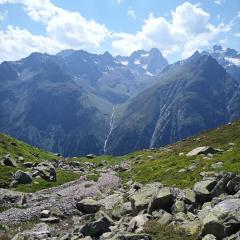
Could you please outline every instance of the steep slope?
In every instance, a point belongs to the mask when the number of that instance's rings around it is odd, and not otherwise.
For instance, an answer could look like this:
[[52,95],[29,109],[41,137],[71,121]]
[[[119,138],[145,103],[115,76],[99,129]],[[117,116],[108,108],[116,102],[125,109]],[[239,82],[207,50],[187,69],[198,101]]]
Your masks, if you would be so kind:
[[7,133],[20,139],[39,147],[66,155],[86,154],[91,152],[98,153],[102,151],[105,138],[108,133],[108,121],[110,117],[112,109],[111,104],[90,93],[74,82],[70,76],[66,73],[52,60],[51,56],[35,53],[29,57],[18,62],[1,63],[0,68],[0,72],[6,72],[6,74],[0,74],[1,78],[0,101],[0,131]]
[[222,124],[233,120],[240,116],[240,93],[239,84],[227,74],[225,70],[211,57],[206,55],[201,56],[197,51],[192,57],[165,68],[158,78],[159,83],[141,93],[130,101],[126,106],[115,125],[109,140],[109,144],[107,148],[108,153],[117,154],[124,154],[139,149],[162,146],[166,144],[175,142],[204,130],[214,128]]
[[240,81],[240,52],[239,54],[236,50],[228,48],[225,49],[220,46],[216,45],[211,50],[207,52],[203,52],[203,54],[208,54],[210,55],[218,61],[226,70],[232,77],[239,81]]

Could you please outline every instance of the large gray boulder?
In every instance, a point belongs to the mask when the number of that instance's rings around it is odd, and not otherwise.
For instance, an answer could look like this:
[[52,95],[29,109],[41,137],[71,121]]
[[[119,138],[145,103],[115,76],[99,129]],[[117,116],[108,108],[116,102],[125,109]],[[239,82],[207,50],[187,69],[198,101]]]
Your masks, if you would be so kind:
[[109,217],[105,216],[102,217],[95,221],[93,221],[84,225],[80,230],[81,233],[85,236],[89,236],[98,237],[102,235],[104,233],[110,231],[109,228],[113,223]]
[[163,187],[165,188],[161,188],[155,196],[153,196],[153,197],[149,204],[148,209],[148,213],[150,213],[150,215],[153,211],[162,209],[166,211],[170,212],[174,202],[174,196],[172,191],[171,188],[167,187]]
[[206,155],[209,154],[214,154],[218,152],[219,152],[219,151],[209,146],[201,146],[203,147],[198,147],[194,149],[185,155],[188,157],[196,156],[202,154]]
[[152,199],[154,195],[157,195],[161,186],[163,186],[159,183],[153,183],[151,184],[147,184],[144,186],[138,191],[133,194],[130,198],[131,205],[132,207],[133,215],[137,215],[140,211],[148,208],[148,206]]
[[240,230],[240,200],[238,199],[227,199],[217,204],[207,215],[203,220],[203,225],[201,235],[204,236],[208,234],[212,234],[212,235],[216,236],[217,239],[222,239],[227,236],[229,236],[235,233]]
[[33,169],[37,171],[37,175],[38,174],[44,179],[48,181],[56,181],[56,176],[57,178],[55,168],[50,162],[46,161],[41,163],[40,163]]
[[21,184],[30,184],[32,181],[32,177],[30,173],[28,172],[24,172],[20,170],[16,171],[14,175],[14,181],[15,179],[16,183]]
[[145,214],[140,214],[132,218],[128,224],[128,228],[127,231],[132,232],[134,232],[139,233],[143,231],[143,228],[144,226],[148,221],[149,220],[147,215]]
[[197,201],[201,203],[203,203],[207,201],[211,200],[212,197],[211,192],[213,188],[214,188],[217,183],[217,181],[213,179],[208,179],[210,180],[205,180],[195,183],[194,188],[195,193],[196,191],[197,197]]
[[77,209],[82,212],[86,214],[89,214],[98,212],[99,210],[102,206],[100,203],[90,198],[85,198],[87,199],[84,199],[77,203]]

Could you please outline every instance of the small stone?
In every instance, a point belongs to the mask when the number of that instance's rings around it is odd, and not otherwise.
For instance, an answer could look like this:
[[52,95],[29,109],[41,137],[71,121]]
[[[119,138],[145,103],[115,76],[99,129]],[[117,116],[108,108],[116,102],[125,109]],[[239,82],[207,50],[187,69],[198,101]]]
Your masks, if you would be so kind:
[[53,217],[50,217],[46,218],[41,218],[40,221],[46,223],[55,224],[60,222],[59,218]]
[[50,215],[50,211],[48,210],[42,210],[40,214],[41,217],[44,218],[48,218]]

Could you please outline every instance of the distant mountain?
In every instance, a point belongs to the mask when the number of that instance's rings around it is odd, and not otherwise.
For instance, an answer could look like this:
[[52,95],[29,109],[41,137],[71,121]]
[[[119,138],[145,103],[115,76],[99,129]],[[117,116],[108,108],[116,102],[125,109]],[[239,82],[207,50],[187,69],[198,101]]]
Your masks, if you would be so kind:
[[105,142],[111,128],[109,123],[112,113],[113,105],[124,103],[131,97],[135,95],[152,84],[152,77],[146,76],[140,79],[135,72],[114,58],[111,54],[107,52],[103,54],[93,54],[80,50],[66,50],[54,55],[37,53],[33,53],[29,56],[18,61],[12,62],[3,62],[0,66],[0,131],[11,135],[39,147],[69,156],[91,153],[99,154],[103,152]]
[[222,48],[221,46],[215,45],[211,50],[207,52],[203,52],[204,56],[205,54],[209,54],[219,62],[227,71],[232,77],[239,81],[240,81],[240,53],[233,49],[227,48]]
[[168,64],[167,60],[163,57],[161,53],[157,48],[154,48],[149,51],[140,50],[138,51],[133,52],[129,57],[118,56],[117,55],[116,60],[123,65],[127,66],[135,75],[140,76],[144,75],[149,76],[153,76],[161,72],[164,67],[168,65]]
[[234,119],[240,117],[240,87],[238,82],[230,76],[218,62],[209,55],[200,55],[197,51],[193,56],[188,59],[166,67],[157,77],[158,83],[146,90],[142,92],[128,102],[121,111],[116,121],[111,135],[108,142],[107,151],[110,154],[124,154],[136,150],[152,147],[157,147],[172,143],[205,130],[217,127]]

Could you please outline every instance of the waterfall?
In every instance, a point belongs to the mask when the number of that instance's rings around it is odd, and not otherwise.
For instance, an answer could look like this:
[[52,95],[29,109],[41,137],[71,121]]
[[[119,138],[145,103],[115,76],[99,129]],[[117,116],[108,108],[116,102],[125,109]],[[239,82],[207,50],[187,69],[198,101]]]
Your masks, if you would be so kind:
[[108,134],[105,140],[104,144],[104,148],[103,149],[105,155],[107,149],[107,145],[108,141],[113,129],[114,121],[115,109],[114,105],[113,108],[109,123],[110,127],[109,133]]

